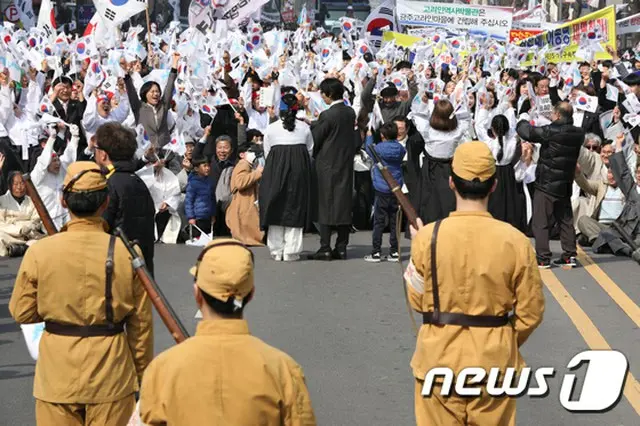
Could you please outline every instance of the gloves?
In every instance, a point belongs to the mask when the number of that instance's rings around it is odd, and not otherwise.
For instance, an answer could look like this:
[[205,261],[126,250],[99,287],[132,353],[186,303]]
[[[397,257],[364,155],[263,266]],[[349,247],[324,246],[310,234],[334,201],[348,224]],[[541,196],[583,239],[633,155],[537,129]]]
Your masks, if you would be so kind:
[[52,123],[47,125],[47,133],[50,139],[51,138],[55,138],[57,135],[57,127],[55,123]]
[[69,128],[70,129],[70,133],[72,137],[79,137],[80,131],[79,127],[77,125],[71,124]]

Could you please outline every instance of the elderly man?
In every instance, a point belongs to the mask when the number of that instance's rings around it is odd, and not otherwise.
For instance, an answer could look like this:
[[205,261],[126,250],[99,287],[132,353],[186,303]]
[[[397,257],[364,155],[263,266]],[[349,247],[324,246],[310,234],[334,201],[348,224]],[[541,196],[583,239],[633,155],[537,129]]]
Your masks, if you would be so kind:
[[[597,135],[593,133],[586,133],[584,144],[580,151],[578,162],[581,171],[580,175],[587,181],[606,183],[607,179],[609,158],[613,151],[613,147],[610,143],[602,146],[602,139]],[[596,197],[590,192],[585,190],[583,186],[579,185],[577,176],[573,186],[572,206],[574,221],[574,225],[577,232],[579,231],[577,225],[578,219],[585,216],[590,217],[594,214],[596,207]]]

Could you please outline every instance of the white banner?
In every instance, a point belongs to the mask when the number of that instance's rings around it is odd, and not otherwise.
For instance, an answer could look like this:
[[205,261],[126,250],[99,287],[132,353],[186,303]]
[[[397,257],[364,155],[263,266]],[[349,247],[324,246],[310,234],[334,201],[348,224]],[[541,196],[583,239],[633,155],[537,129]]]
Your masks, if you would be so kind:
[[513,9],[508,7],[475,6],[469,5],[398,0],[396,10],[399,23],[406,26],[432,26],[464,29],[473,34],[489,35],[507,41],[512,24]]
[[640,31],[640,12],[639,14],[633,15],[624,19],[618,20],[616,24],[617,31],[617,35],[621,35],[633,33]]

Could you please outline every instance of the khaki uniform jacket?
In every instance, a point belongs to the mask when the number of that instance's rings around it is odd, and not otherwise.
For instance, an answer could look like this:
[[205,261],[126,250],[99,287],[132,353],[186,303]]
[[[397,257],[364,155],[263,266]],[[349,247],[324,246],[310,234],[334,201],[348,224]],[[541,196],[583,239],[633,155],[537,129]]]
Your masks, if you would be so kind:
[[155,358],[144,375],[140,403],[141,420],[148,425],[229,425],[238,426],[286,425],[299,426],[316,424],[302,369],[292,358],[249,334],[247,322],[243,320],[217,320],[199,322],[195,336],[161,354]]
[[[40,343],[34,381],[34,397],[40,400],[53,403],[81,403],[96,404],[116,401],[137,392],[143,372],[153,357],[153,340],[151,303],[131,264],[129,254],[121,241],[117,240],[114,253],[114,270],[112,283],[114,322],[125,320],[126,332],[115,336],[77,337],[56,335],[44,332]],[[9,307],[12,317],[20,324],[47,321],[75,325],[106,324],[105,301],[106,261],[110,236],[106,232],[107,224],[100,218],[73,219],[57,234],[39,241],[29,248],[19,269]]]
[[[493,328],[422,325],[417,340],[417,346],[411,364],[415,378],[423,380],[430,369],[437,367],[450,367],[456,376],[464,367],[500,368],[513,367],[519,369],[525,366],[518,349],[541,322],[544,309],[544,299],[541,280],[534,251],[527,237],[509,224],[495,219],[487,212],[453,212],[442,223],[438,235],[436,255],[441,312],[460,313],[472,315],[502,315],[514,311],[512,325]],[[431,240],[434,224],[430,223],[421,229],[412,243],[411,262],[405,275],[410,302],[413,309],[420,312],[433,312],[433,297],[431,281]]]

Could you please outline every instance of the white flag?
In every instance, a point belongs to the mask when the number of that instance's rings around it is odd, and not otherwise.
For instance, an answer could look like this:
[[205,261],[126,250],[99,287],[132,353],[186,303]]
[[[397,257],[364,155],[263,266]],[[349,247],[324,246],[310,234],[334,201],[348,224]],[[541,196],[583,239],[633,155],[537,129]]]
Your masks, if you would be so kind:
[[32,7],[32,0],[14,0],[14,4],[18,12],[18,14],[25,30],[27,31],[35,25],[35,14]]
[[593,113],[597,112],[598,102],[598,98],[594,96],[589,96],[583,92],[579,92],[576,98],[575,103],[576,109],[586,111]]
[[106,24],[112,27],[116,27],[135,15],[147,9],[147,0],[120,0],[116,1],[110,0],[94,0],[94,4],[97,12],[101,15]]
[[51,40],[55,38],[56,34],[56,30],[55,13],[51,4],[51,0],[42,0],[39,13],[37,27],[41,29],[45,32],[47,38]]
[[219,6],[217,10],[222,10],[222,19],[227,20],[230,25],[238,25],[245,19],[260,9],[264,4],[268,3],[268,0],[244,0],[246,1],[229,2],[224,6]]
[[606,87],[607,91],[606,95],[606,99],[617,103],[619,98],[619,89],[612,85],[607,83]]
[[375,9],[371,11],[364,24],[362,31],[362,39],[367,39],[371,46],[376,49],[380,48],[382,43],[382,37],[384,29],[386,28],[390,31],[398,31],[399,27],[394,13],[395,7],[395,0],[387,0]]

